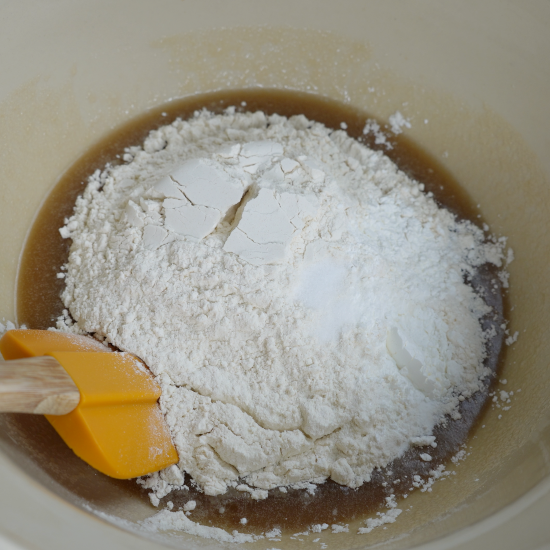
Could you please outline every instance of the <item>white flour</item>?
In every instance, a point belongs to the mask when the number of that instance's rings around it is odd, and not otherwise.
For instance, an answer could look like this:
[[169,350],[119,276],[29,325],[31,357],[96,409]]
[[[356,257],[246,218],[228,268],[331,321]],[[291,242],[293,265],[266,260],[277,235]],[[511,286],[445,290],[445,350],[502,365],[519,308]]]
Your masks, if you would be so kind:
[[342,131],[331,131],[304,118],[228,113],[220,116],[203,111],[187,122],[179,120],[150,134],[143,146],[129,149],[123,165],[95,173],[61,233],[72,240],[63,300],[77,324],[69,328],[61,318],[59,329],[89,332],[144,359],[162,386],[161,404],[179,454],[179,465],[141,481],[154,492],[154,502],[182,484],[184,471],[209,495],[223,494],[229,485],[251,493],[252,498],[266,498],[268,489],[300,483],[320,483],[328,478],[353,488],[368,482],[373,468],[385,466],[412,445],[436,445],[431,431],[446,413],[456,416],[458,402],[481,388],[485,338],[478,320],[490,310],[463,280],[483,263],[502,264],[504,241],[486,243],[483,231],[442,209],[386,157],[355,142]]

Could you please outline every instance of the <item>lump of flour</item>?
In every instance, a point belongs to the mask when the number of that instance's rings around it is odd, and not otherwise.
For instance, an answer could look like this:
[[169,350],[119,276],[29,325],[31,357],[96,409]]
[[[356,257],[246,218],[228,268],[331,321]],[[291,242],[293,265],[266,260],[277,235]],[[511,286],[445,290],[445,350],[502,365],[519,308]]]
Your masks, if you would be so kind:
[[141,481],[160,498],[183,483],[184,471],[209,495],[223,494],[229,486],[250,492],[253,498],[266,498],[268,489],[305,482],[321,483],[329,478],[352,488],[369,481],[373,468],[382,467],[420,441],[433,442],[432,428],[447,414],[455,415],[458,402],[481,388],[486,338],[479,321],[490,309],[464,280],[487,262],[501,266],[504,242],[487,242],[481,230],[441,208],[385,156],[306,118],[229,111],[219,115],[203,111],[150,133],[143,146],[127,149],[123,164],[94,173],[61,233],[72,240],[62,299],[76,323],[70,330],[88,332],[144,359],[162,386],[161,404],[179,454],[179,465]]

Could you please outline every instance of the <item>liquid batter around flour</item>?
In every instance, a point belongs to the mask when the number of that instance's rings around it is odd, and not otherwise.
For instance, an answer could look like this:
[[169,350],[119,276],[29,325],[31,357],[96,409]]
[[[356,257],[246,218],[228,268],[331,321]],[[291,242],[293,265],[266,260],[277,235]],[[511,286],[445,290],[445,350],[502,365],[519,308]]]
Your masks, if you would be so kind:
[[[57,277],[61,265],[66,264],[70,242],[61,238],[58,230],[72,213],[76,197],[84,191],[88,176],[108,163],[117,164],[125,147],[142,143],[149,131],[170,123],[178,117],[189,118],[196,109],[206,108],[213,112],[220,112],[232,104],[240,111],[261,111],[288,116],[302,114],[331,128],[340,129],[345,122],[347,133],[373,149],[381,149],[409,176],[425,184],[427,192],[432,192],[439,203],[461,217],[480,224],[479,213],[467,195],[436,161],[402,136],[391,136],[392,150],[374,143],[374,137],[362,135],[366,120],[370,117],[348,106],[319,97],[295,92],[264,90],[249,90],[208,94],[172,103],[152,111],[126,125],[95,146],[68,171],[53,190],[41,210],[31,231],[21,262],[18,284],[18,320],[30,328],[43,329],[53,326],[64,307],[59,297],[65,282]],[[190,519],[201,524],[254,533],[277,527],[294,532],[319,523],[345,523],[355,518],[365,517],[380,508],[393,486],[397,499],[410,490],[413,475],[427,476],[429,470],[447,462],[473,430],[487,397],[487,392],[479,392],[459,406],[462,418],[434,428],[438,448],[428,448],[433,461],[427,463],[419,458],[426,448],[412,448],[383,470],[374,470],[371,481],[356,489],[341,486],[331,481],[319,486],[313,495],[303,490],[290,490],[285,494],[274,488],[266,500],[256,501],[234,489],[221,496],[208,496],[192,488],[188,491],[173,492],[160,501],[159,510],[170,500],[176,510],[189,500],[195,500],[197,505]],[[485,299],[494,310],[490,319],[482,319],[483,329],[494,326],[494,336],[488,343],[488,354],[485,364],[495,373],[500,360],[503,335],[503,301],[501,292],[489,291],[498,279],[493,269],[481,268],[472,286],[485,289]],[[241,518],[247,518],[246,526],[240,523]]]

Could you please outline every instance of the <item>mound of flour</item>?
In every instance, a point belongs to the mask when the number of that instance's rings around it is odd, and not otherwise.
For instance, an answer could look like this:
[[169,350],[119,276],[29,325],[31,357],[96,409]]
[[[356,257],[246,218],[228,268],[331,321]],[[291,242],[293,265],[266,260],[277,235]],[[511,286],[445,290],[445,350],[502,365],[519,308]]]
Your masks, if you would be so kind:
[[220,116],[204,111],[151,132],[142,146],[127,149],[123,164],[94,173],[61,233],[72,240],[63,300],[76,324],[69,326],[60,320],[59,329],[88,332],[144,359],[163,388],[160,402],[179,454],[179,464],[141,481],[160,498],[182,483],[184,471],[209,495],[223,494],[229,486],[250,492],[254,498],[266,498],[268,488],[330,479],[353,488],[368,481],[374,468],[384,466],[420,440],[433,442],[432,429],[447,414],[458,416],[457,404],[482,386],[485,337],[479,321],[490,309],[464,280],[484,263],[502,264],[504,242],[487,241],[480,229],[441,208],[386,157],[361,145],[341,131],[332,131],[305,118],[229,111]]

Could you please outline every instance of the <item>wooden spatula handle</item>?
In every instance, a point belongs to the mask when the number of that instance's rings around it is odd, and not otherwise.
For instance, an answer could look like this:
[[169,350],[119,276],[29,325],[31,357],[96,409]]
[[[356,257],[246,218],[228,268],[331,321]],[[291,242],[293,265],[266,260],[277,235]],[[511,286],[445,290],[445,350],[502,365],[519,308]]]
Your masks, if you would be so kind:
[[63,415],[72,411],[78,404],[80,400],[80,393],[73,381],[57,360],[49,356],[42,356],[6,361],[0,360],[0,412],[17,412],[37,414]]

